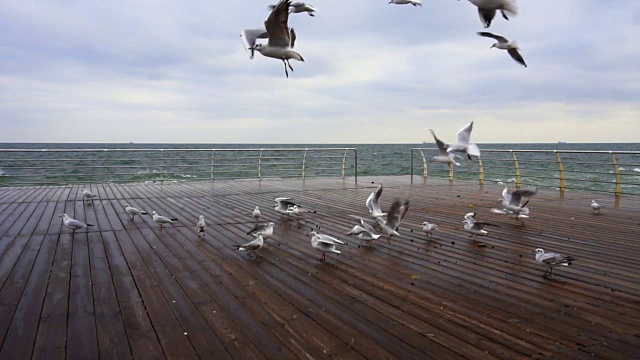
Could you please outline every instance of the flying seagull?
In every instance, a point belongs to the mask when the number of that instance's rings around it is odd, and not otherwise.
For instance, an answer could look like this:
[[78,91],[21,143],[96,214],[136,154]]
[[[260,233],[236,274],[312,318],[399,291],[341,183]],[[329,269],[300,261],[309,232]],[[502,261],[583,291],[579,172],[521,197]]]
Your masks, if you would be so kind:
[[289,29],[288,24],[289,8],[291,4],[291,0],[281,0],[275,7],[265,22],[265,27],[268,34],[268,44],[257,44],[251,47],[250,49],[259,51],[263,56],[282,60],[285,68],[286,77],[288,78],[287,65],[292,72],[293,70],[289,62],[290,58],[304,62],[303,57],[297,52],[293,50],[294,44],[296,39],[296,35],[293,29]]
[[552,279],[552,271],[555,266],[570,266],[576,259],[570,256],[565,256],[560,254],[554,253],[545,253],[542,248],[535,249],[535,257],[536,261],[547,267],[543,276],[545,278]]
[[471,160],[471,155],[480,157],[480,150],[475,143],[470,142],[470,137],[473,125],[473,121],[458,131],[457,136],[457,141],[447,149],[447,152],[462,152],[466,153],[469,160]]
[[[508,187],[505,187],[502,193],[502,197],[497,200],[502,204],[502,209],[493,208],[489,211],[496,213],[509,215],[517,221],[520,222],[522,218],[529,218],[529,209],[525,206],[528,204],[529,200],[524,201],[524,198],[529,198],[537,194],[537,188],[532,190],[529,189],[515,190],[510,193]],[[522,222],[523,226],[524,222]]]
[[391,244],[390,239],[391,235],[400,235],[397,231],[398,226],[399,226],[406,214],[409,208],[410,203],[408,199],[403,202],[399,199],[395,199],[388,211],[386,220],[381,217],[376,218],[377,222],[382,228],[382,232],[388,234],[388,243]]
[[366,205],[369,211],[369,213],[373,218],[377,218],[386,215],[381,209],[379,204],[379,200],[383,191],[383,186],[384,185],[380,184],[376,191],[372,192],[369,196],[366,201]]
[[[291,13],[298,13],[307,12],[308,16],[315,17],[315,13],[317,9],[311,5],[303,2],[295,2],[290,4],[289,11]],[[272,10],[276,8],[276,5],[271,5],[268,7],[271,11]]]
[[63,218],[63,224],[67,227],[71,229],[72,229],[72,235],[74,235],[76,230],[86,228],[90,226],[95,226],[91,224],[86,224],[79,221],[70,217],[66,214],[63,214],[59,216]]
[[199,237],[200,235],[204,236],[205,235],[205,231],[208,226],[205,220],[205,219],[204,215],[200,215],[199,218],[199,219],[196,225],[196,229],[198,233]]
[[340,251],[336,249],[336,245],[344,245],[345,243],[333,237],[326,235],[322,234],[318,234],[315,230],[311,232],[306,234],[311,236],[311,244],[313,248],[319,251],[323,252],[322,257],[317,260],[324,262],[326,259],[326,252],[341,253]]
[[508,52],[512,59],[522,65],[526,68],[528,66],[522,56],[519,52],[519,47],[515,41],[510,41],[504,37],[488,32],[478,32],[477,34],[484,37],[493,38],[499,42],[493,44],[490,48],[494,48],[505,50]]
[[498,227],[500,226],[489,223],[481,221],[477,221],[475,218],[476,214],[475,212],[471,213],[467,213],[463,222],[464,226],[464,230],[472,234],[474,242],[478,236],[484,236],[489,235],[487,231],[482,229],[486,226],[494,226]]
[[457,165],[458,166],[461,164],[455,161],[455,154],[446,152],[449,145],[438,138],[433,130],[429,129],[433,137],[438,148],[439,154],[431,159],[431,161]]
[[410,4],[414,6],[415,7],[419,6],[421,7],[422,5],[421,0],[392,0],[387,4],[392,4],[405,5]]
[[253,48],[256,44],[257,39],[268,39],[268,34],[266,29],[244,29],[241,35],[245,49],[250,50],[250,59],[253,59],[254,55],[254,50]]
[[469,0],[472,4],[478,7],[478,12],[480,20],[485,28],[489,28],[497,10],[500,10],[502,15],[505,20],[509,20],[507,14],[511,16],[517,16],[517,8],[515,2],[511,0]]
[[[600,210],[605,207],[604,206],[599,204],[594,200],[592,200],[591,205],[592,213],[594,214],[600,214]],[[596,212],[597,210],[597,213]]]
[[136,215],[148,215],[148,213],[147,212],[133,207],[128,204],[124,204],[123,206],[125,207],[125,211],[130,217],[131,215],[131,220],[134,220]]
[[157,215],[159,214],[155,211],[152,212],[153,220],[153,221],[160,225],[160,231],[164,230],[163,229],[163,225],[168,224],[173,224],[173,222],[179,220],[174,218],[168,218],[163,216]]

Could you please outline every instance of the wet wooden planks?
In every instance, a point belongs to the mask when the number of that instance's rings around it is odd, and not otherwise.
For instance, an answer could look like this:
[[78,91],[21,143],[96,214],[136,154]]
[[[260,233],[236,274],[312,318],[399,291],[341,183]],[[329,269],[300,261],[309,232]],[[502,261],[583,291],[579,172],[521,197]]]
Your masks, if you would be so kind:
[[[338,179],[277,180],[85,186],[100,196],[93,203],[82,201],[81,186],[0,189],[0,358],[291,358],[520,358],[541,357],[578,358],[596,355],[601,358],[640,358],[640,262],[640,199],[628,196],[616,204],[612,199],[595,198],[607,206],[601,215],[592,215],[589,204],[594,194],[568,191],[562,199],[556,192],[543,190],[530,201],[531,217],[523,227],[512,219],[488,212],[501,194],[501,188],[418,178],[412,186],[408,177],[370,177],[354,181]],[[394,198],[410,198],[410,210],[400,229],[402,235],[370,244],[344,235],[356,222],[350,215],[368,217],[364,201],[380,182],[385,183],[381,208],[386,209]],[[230,247],[251,240],[245,233],[255,224],[250,214],[256,204],[262,208],[263,220],[277,222],[274,235],[254,260]],[[579,259],[571,268],[558,269],[554,281],[541,278],[543,270],[532,258],[537,247],[573,255]],[[311,248],[307,232],[315,229],[346,241],[341,255],[329,254],[326,264],[316,261],[320,254]],[[462,230],[463,215],[474,210],[480,219],[500,224],[476,244]],[[282,218],[272,210],[274,197],[287,196],[315,211],[297,219]],[[180,219],[160,232],[149,215],[131,221],[123,210],[123,203]],[[96,226],[71,237],[58,216],[63,213]],[[205,215],[210,226],[202,239],[193,231],[198,216]],[[441,226],[429,240],[419,227],[425,219]]]

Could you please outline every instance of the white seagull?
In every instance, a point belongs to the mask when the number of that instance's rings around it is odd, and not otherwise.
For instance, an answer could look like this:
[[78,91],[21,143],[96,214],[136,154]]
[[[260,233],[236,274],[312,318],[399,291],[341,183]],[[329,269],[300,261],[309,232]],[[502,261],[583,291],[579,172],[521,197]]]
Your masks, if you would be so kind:
[[125,211],[131,218],[131,220],[134,220],[136,215],[148,215],[148,213],[139,209],[135,208],[131,206],[128,203],[123,205],[125,207]]
[[508,52],[512,59],[522,65],[526,68],[528,66],[522,56],[519,52],[518,44],[514,41],[510,41],[504,37],[488,32],[478,32],[477,35],[484,37],[492,38],[498,41],[490,47],[505,50]]
[[535,257],[536,261],[547,267],[543,276],[545,278],[552,278],[552,271],[555,266],[570,266],[576,259],[570,256],[565,256],[560,254],[554,253],[545,253],[542,248],[535,249]]
[[500,10],[502,15],[505,20],[509,20],[507,14],[510,16],[517,16],[517,8],[514,0],[469,0],[472,4],[478,7],[478,12],[480,20],[485,28],[488,28],[491,24],[492,21],[495,16],[497,10]]
[[464,230],[472,234],[474,242],[478,236],[484,236],[489,235],[487,231],[482,229],[486,226],[491,226],[500,227],[497,225],[481,221],[477,221],[475,218],[476,214],[475,212],[471,213],[467,213],[463,222],[464,226]]
[[392,0],[387,4],[392,4],[405,5],[410,4],[414,6],[415,7],[419,6],[421,7],[422,5],[421,0]]
[[86,228],[90,226],[95,226],[91,224],[86,224],[79,221],[70,217],[66,214],[63,214],[59,216],[63,218],[63,224],[67,227],[71,229],[72,229],[72,235],[74,235],[76,230]]
[[[530,200],[522,201],[526,198],[529,198],[537,194],[537,188],[533,190],[525,189],[519,190],[515,190],[510,193],[508,187],[505,187],[502,193],[502,197],[497,200],[502,204],[502,209],[492,208],[490,211],[494,213],[502,214],[506,214],[513,218],[517,221],[520,222],[522,218],[528,218],[530,211],[526,206]],[[524,222],[522,222],[523,226]]]
[[383,213],[381,209],[379,204],[379,200],[383,191],[383,186],[384,185],[380,184],[376,191],[372,192],[369,196],[366,201],[366,205],[369,211],[369,213],[373,218],[377,218],[386,215],[386,213]]
[[262,236],[265,240],[271,237],[272,237],[275,223],[274,222],[270,222],[267,224],[256,224],[248,233],[247,231],[247,235],[251,235],[255,237],[260,236]]
[[196,225],[196,229],[198,233],[199,237],[202,234],[203,237],[205,235],[205,231],[208,226],[205,220],[205,219],[204,215],[200,215],[199,218],[199,219]]
[[422,230],[427,234],[425,235],[430,236],[434,233],[432,232],[438,229],[438,225],[430,223],[425,221],[425,222],[422,223]]
[[163,216],[157,215],[159,214],[155,211],[152,212],[153,220],[153,221],[160,225],[160,231],[164,230],[163,229],[163,225],[168,224],[173,224],[173,222],[179,220],[174,218],[168,218]]
[[[591,205],[592,213],[594,214],[600,214],[600,210],[605,207],[604,206],[599,204],[594,200],[592,200]],[[597,210],[597,213],[596,212]]]
[[449,145],[437,138],[435,132],[431,129],[429,129],[433,137],[438,148],[439,154],[431,159],[431,161],[450,164],[454,164],[460,167],[460,163],[456,162],[455,159],[456,155],[452,153],[446,152]]
[[275,199],[275,201],[274,210],[280,213],[281,217],[285,215],[291,215],[292,213],[292,208],[295,206],[301,206],[291,201],[290,202],[290,198],[284,197],[280,197]]
[[375,219],[382,228],[382,232],[388,235],[388,243],[391,244],[390,239],[391,235],[400,235],[397,231],[398,226],[399,226],[406,214],[409,208],[410,203],[408,199],[403,202],[399,199],[395,199],[388,211],[386,220],[381,217]]
[[255,221],[259,221],[259,219],[261,215],[261,213],[258,206],[257,205],[253,211],[252,216],[257,220]]
[[[295,2],[290,4],[289,11],[291,13],[298,13],[307,12],[308,16],[314,17],[317,10],[316,8],[309,4],[307,4],[303,2]],[[276,5],[270,5],[268,8],[271,10],[275,9]]]
[[98,197],[97,196],[97,195],[93,193],[86,189],[82,189],[82,193],[85,200],[90,200],[93,204],[93,199]]
[[469,160],[471,160],[471,155],[480,157],[480,150],[475,143],[470,142],[470,138],[473,125],[473,121],[458,131],[457,136],[457,141],[447,149],[447,152],[462,152],[466,153]]
[[355,225],[350,231],[345,234],[349,235],[353,235],[358,237],[359,239],[369,241],[376,240],[380,238],[381,234],[377,234],[375,230],[372,225],[368,223],[362,218],[358,217],[360,221],[360,225]]
[[257,257],[256,251],[260,249],[264,246],[264,240],[262,236],[258,235],[254,240],[250,242],[243,245],[231,245],[237,249],[235,250],[244,251],[248,251],[247,255],[251,254],[252,251],[256,256]]
[[322,257],[318,260],[322,262],[326,260],[326,252],[341,253],[340,251],[336,249],[336,245],[344,245],[345,243],[337,239],[327,235],[322,234],[318,234],[315,230],[311,232],[306,235],[311,235],[311,244],[313,248],[319,251],[323,252]]
[[281,0],[275,7],[265,22],[265,27],[268,34],[268,44],[256,44],[250,48],[258,51],[264,56],[282,60],[285,68],[286,77],[288,77],[287,65],[293,71],[289,62],[290,58],[304,62],[303,57],[297,52],[293,50],[294,44],[296,39],[296,35],[293,29],[289,29],[288,24],[289,8],[291,4],[291,0]]

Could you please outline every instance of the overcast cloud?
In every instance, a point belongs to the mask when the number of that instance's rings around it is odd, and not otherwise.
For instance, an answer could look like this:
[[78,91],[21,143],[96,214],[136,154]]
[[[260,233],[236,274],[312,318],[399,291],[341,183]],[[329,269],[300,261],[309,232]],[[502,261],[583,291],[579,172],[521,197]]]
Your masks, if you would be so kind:
[[452,140],[456,131],[470,121],[475,121],[473,137],[476,142],[639,142],[640,129],[640,3],[636,0],[518,0],[519,15],[507,21],[497,16],[489,31],[517,41],[529,68],[520,67],[502,50],[488,49],[494,41],[474,34],[483,30],[474,6],[466,0],[423,0],[424,7],[388,5],[386,0],[311,1],[318,9],[315,19],[304,14],[290,14],[289,23],[298,33],[296,48],[307,61],[292,61],[295,71],[285,78],[282,62],[258,54],[250,61],[239,36],[242,29],[263,26],[269,1],[71,0],[11,0],[0,2],[0,142],[106,142],[231,143],[419,143],[431,139],[428,129],[433,128],[446,140]]

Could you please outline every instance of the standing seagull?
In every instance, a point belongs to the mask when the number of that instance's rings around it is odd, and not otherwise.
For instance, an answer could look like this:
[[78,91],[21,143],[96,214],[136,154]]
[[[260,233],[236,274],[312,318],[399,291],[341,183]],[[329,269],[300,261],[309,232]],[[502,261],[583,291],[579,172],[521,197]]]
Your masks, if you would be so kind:
[[164,230],[163,229],[163,225],[168,224],[173,224],[173,222],[178,220],[179,219],[171,218],[172,219],[163,216],[157,215],[159,214],[155,211],[152,212],[153,220],[153,221],[160,225],[160,231]]
[[269,238],[273,235],[273,231],[275,223],[274,222],[270,222],[267,224],[256,224],[248,233],[247,231],[247,235],[251,235],[257,237],[257,236],[261,236],[265,239]]
[[366,201],[366,205],[369,211],[369,213],[373,218],[377,218],[381,217],[385,215],[382,211],[379,204],[379,200],[383,191],[383,186],[384,185],[380,184],[375,192],[372,192],[369,196]]
[[377,222],[382,228],[382,232],[388,234],[388,243],[391,244],[390,239],[391,235],[400,235],[397,231],[398,226],[399,226],[406,214],[409,208],[410,203],[408,199],[402,203],[400,199],[395,199],[390,208],[387,215],[387,219],[385,220],[381,217],[376,218]]
[[542,277],[552,279],[552,273],[553,267],[558,266],[570,266],[576,259],[570,256],[565,256],[560,254],[554,253],[545,253],[542,248],[535,249],[535,257],[536,261],[542,264],[547,267],[543,276]]
[[[303,2],[296,2],[290,4],[289,11],[291,13],[298,13],[307,12],[309,16],[314,17],[315,17],[315,13],[317,9],[311,5]],[[276,5],[271,5],[268,7],[271,11],[272,10],[276,8]]]
[[76,230],[86,228],[90,226],[95,226],[91,224],[86,224],[79,221],[70,217],[66,214],[63,214],[59,216],[63,218],[63,224],[67,227],[71,229],[72,229],[72,236],[74,235]]
[[425,221],[425,222],[422,223],[422,229],[426,234],[428,236],[432,236],[433,232],[434,231],[438,229],[438,225],[430,223]]
[[512,59],[524,66],[526,69],[527,65],[522,56],[519,52],[519,47],[515,41],[510,41],[504,37],[488,32],[478,32],[477,34],[484,37],[493,38],[499,42],[493,44],[490,48],[494,48],[505,50],[508,52]]
[[261,215],[261,213],[258,206],[257,205],[253,211],[252,216],[257,220],[255,221],[259,221],[259,219]]
[[148,213],[139,209],[132,207],[128,204],[124,204],[125,210],[126,213],[131,216],[131,220],[133,221],[134,220],[136,215],[148,215]]
[[288,29],[288,17],[289,13],[288,9],[291,4],[291,0],[281,0],[275,7],[265,22],[265,27],[268,34],[268,42],[266,45],[262,44],[257,44],[250,48],[258,51],[264,56],[283,60],[286,77],[288,78],[287,64],[292,71],[294,71],[289,62],[289,58],[305,62],[303,58],[298,52],[293,50],[294,44],[296,39],[296,35],[293,29]]
[[470,137],[473,125],[473,121],[458,131],[457,135],[457,139],[456,143],[450,146],[447,150],[449,153],[457,151],[466,153],[469,160],[471,160],[471,155],[480,157],[480,150],[475,143],[470,142]]
[[478,12],[480,19],[482,23],[485,28],[489,28],[497,10],[500,10],[502,15],[505,20],[509,20],[508,13],[511,17],[517,15],[517,8],[515,2],[511,0],[469,0],[472,4],[478,7]]
[[250,242],[243,245],[231,245],[237,249],[235,250],[244,251],[248,251],[247,255],[251,254],[252,251],[255,255],[257,259],[257,254],[255,254],[255,252],[260,249],[264,246],[264,240],[262,236],[258,235],[254,240]]
[[200,215],[199,218],[199,219],[196,225],[196,229],[198,233],[199,237],[202,234],[203,237],[205,234],[205,230],[208,226],[205,220],[205,219],[204,215]]
[[[600,210],[605,207],[604,206],[599,204],[594,200],[592,200],[591,205],[592,213],[594,214],[600,214]],[[597,210],[597,213],[596,212]]]
[[319,251],[323,252],[323,254],[319,261],[324,262],[326,259],[326,252],[341,253],[340,251],[336,249],[336,245],[344,245],[345,243],[337,239],[327,235],[322,234],[318,234],[315,230],[307,234],[312,236],[311,240],[311,244],[313,248]]
[[475,220],[476,212],[472,213],[465,214],[465,219],[463,222],[465,231],[471,233],[475,242],[477,236],[484,236],[489,235],[487,231],[482,229],[486,226],[494,226],[498,227],[500,226],[489,223]]
[[387,4],[392,4],[405,5],[410,4],[414,6],[415,7],[419,6],[422,7],[421,0],[392,0]]
[[455,161],[455,154],[449,153],[448,154],[447,149],[450,146],[438,138],[433,130],[429,129],[434,139],[439,151],[439,155],[432,158],[431,161],[445,163],[450,164],[448,165],[454,164],[460,167],[460,163]]
[[93,199],[97,197],[97,195],[93,193],[86,189],[82,189],[82,193],[85,200],[91,201],[91,203],[93,203]]

